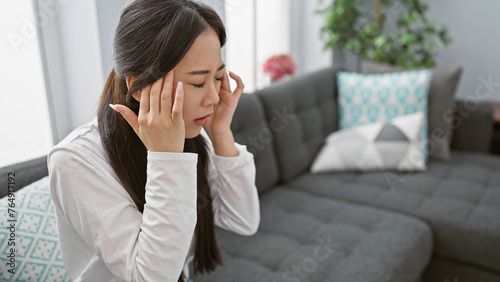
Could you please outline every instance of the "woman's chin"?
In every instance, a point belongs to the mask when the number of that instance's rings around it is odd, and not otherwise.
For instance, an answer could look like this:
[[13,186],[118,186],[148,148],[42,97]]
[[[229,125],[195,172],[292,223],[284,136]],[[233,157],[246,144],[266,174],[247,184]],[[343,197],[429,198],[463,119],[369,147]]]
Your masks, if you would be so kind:
[[197,137],[199,134],[200,136],[201,131],[201,127],[194,129],[187,130],[186,128],[185,139],[191,139]]

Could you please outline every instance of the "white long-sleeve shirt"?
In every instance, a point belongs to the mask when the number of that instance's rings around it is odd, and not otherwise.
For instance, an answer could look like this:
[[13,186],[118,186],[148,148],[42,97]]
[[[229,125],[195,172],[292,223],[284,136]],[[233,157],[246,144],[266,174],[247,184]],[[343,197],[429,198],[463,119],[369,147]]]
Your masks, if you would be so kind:
[[[73,281],[176,281],[183,269],[189,278],[189,263],[193,259],[194,239],[194,229],[196,224],[197,186],[197,153],[147,152],[146,203],[142,214],[137,208],[107,160],[98,131],[96,117],[92,121],[77,128],[48,153],[48,163],[51,193],[56,211],[61,251],[68,274]],[[215,155],[212,142],[203,128],[201,132],[209,146],[209,165],[207,178],[212,198],[215,225],[242,235],[252,235],[257,231],[260,220],[259,200],[255,182],[255,167],[253,155],[247,151],[246,146],[234,142],[239,154],[236,158]]]

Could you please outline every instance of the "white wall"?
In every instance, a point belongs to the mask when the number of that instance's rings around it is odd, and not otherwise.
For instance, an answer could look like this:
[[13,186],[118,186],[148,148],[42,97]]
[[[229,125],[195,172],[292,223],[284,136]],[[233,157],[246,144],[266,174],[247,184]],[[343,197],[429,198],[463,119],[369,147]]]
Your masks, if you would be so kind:
[[256,89],[260,89],[269,85],[271,81],[270,75],[263,73],[263,66],[267,59],[275,55],[282,54],[291,54],[291,16],[292,8],[289,0],[256,0],[256,14],[258,17],[256,20],[256,66]]
[[95,114],[99,96],[103,82],[101,49],[99,35],[95,1],[78,1],[74,0],[61,7],[61,11],[59,14],[59,32],[65,77],[66,90],[70,115],[71,127],[74,128],[91,120]]
[[[438,65],[459,65],[463,67],[462,79],[457,90],[457,97],[475,96],[488,100],[494,100],[500,103],[500,21],[499,17],[500,7],[500,0],[481,0],[475,1],[459,0],[437,1],[424,0],[429,6],[429,16],[437,22],[446,24],[449,28],[453,43],[439,53],[437,59]],[[491,82],[489,86],[483,81],[489,81],[491,75]]]
[[304,0],[294,0],[292,3],[292,55],[297,58],[298,62],[297,75],[308,73],[328,67],[332,66],[332,50],[323,51],[323,43],[320,36],[320,32],[322,24],[321,16],[314,13],[319,8],[318,1]]
[[[254,16],[254,5],[253,1],[227,1],[225,9],[225,24],[227,36],[226,53],[226,57],[225,62],[227,70],[231,71],[240,76],[245,85],[245,92],[251,91],[255,88],[256,82],[256,78],[254,72],[254,61],[256,54],[256,47],[253,43],[255,37]],[[234,90],[234,81],[231,86]]]
[[[103,83],[105,82],[114,66],[112,54],[112,46],[115,32],[123,9],[133,1],[131,0],[109,0],[101,1],[95,0],[98,19],[99,38],[101,50],[101,56],[103,72]],[[104,87],[104,84],[101,86]]]

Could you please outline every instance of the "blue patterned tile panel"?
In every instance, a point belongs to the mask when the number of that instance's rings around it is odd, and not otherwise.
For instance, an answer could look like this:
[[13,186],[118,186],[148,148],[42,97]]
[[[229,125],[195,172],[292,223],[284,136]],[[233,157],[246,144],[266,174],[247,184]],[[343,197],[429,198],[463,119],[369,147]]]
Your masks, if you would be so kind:
[[[70,281],[62,260],[58,237],[58,232],[54,206],[52,202],[50,192],[48,180],[47,176],[14,193],[15,197],[14,217],[10,218],[7,210],[9,202],[7,197],[0,199],[0,215],[2,219],[0,222],[0,281]],[[11,254],[11,248],[15,248],[15,273],[10,272],[9,260],[7,256]],[[11,233],[8,227],[10,223],[15,223],[15,232]],[[7,222],[7,218],[17,220],[16,222]],[[15,246],[8,244],[14,242]],[[15,240],[9,240],[14,236]]]

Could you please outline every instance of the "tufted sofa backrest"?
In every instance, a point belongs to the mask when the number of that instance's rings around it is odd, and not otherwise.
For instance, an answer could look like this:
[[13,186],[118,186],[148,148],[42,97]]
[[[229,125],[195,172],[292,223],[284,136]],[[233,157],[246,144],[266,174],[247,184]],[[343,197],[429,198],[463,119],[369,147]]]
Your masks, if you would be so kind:
[[337,94],[336,74],[340,69],[328,68],[286,81],[279,82],[272,86],[255,92],[262,103],[268,125],[273,135],[273,142],[281,180],[287,181],[308,170],[315,156],[321,147],[327,135],[338,129]]
[[279,174],[276,156],[272,143],[273,139],[273,135],[266,121],[261,103],[256,94],[249,94],[243,93],[240,99],[231,123],[231,128],[236,142],[247,146],[247,150],[253,154],[256,168],[256,185],[259,193],[266,191],[277,183],[279,179]]

